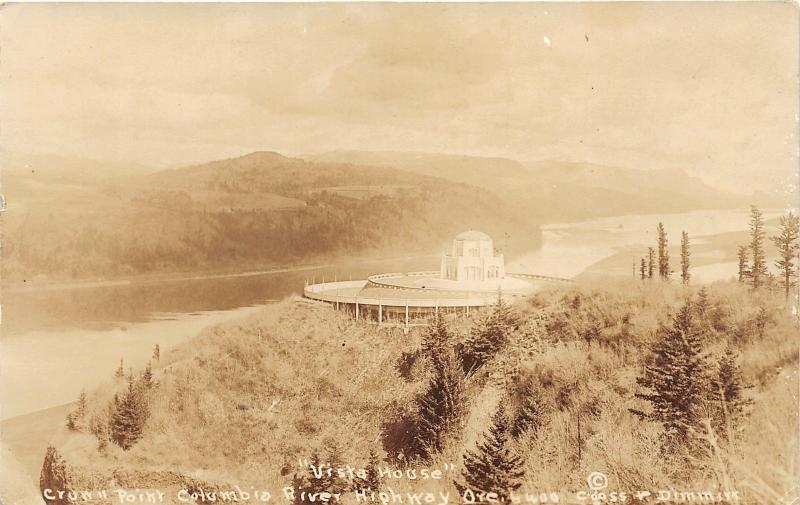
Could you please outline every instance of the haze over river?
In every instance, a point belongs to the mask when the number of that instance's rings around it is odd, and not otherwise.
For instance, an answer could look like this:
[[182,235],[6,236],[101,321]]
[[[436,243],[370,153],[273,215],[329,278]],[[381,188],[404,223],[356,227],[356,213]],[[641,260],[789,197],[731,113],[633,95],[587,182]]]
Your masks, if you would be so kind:
[[[262,305],[302,291],[305,280],[363,278],[372,273],[439,269],[439,256],[418,256],[409,258],[286,269],[273,272],[163,280],[135,281],[112,284],[13,289],[3,292],[3,336],[0,342],[0,369],[3,375],[0,418],[4,419],[73,401],[83,388],[90,390],[101,382],[110,380],[122,357],[126,366],[141,367],[149,358],[154,345],[159,344],[163,352],[210,325],[257,310]],[[543,245],[539,250],[521,255],[507,252],[507,271],[566,277],[595,274],[631,275],[631,255],[646,255],[646,246],[655,244],[655,228],[658,221],[664,222],[673,246],[678,244],[681,229],[688,231],[697,250],[693,255],[695,280],[706,282],[735,276],[735,245],[731,240],[719,241],[708,236],[737,232],[743,236],[748,224],[748,212],[744,210],[716,210],[676,214],[619,216],[572,223],[546,225],[543,229]],[[778,212],[768,212],[764,218],[773,218]]]

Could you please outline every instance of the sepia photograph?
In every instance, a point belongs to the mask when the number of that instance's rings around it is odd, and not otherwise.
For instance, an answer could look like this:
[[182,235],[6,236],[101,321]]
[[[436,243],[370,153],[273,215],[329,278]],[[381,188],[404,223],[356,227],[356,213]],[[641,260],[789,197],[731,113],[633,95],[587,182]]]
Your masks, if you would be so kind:
[[800,504],[800,168],[800,19],[797,1],[461,2],[365,2],[268,3],[3,3],[0,14],[0,505],[272,504],[279,505]]

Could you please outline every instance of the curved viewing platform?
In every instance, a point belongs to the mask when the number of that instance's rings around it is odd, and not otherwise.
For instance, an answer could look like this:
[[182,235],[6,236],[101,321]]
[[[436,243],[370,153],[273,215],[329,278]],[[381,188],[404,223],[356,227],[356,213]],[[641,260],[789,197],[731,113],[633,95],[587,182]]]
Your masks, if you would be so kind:
[[555,282],[571,282],[565,279],[528,274],[515,274],[506,272],[503,253],[494,248],[491,236],[476,230],[468,230],[457,235],[449,251],[442,255],[439,271],[402,272],[382,273],[369,276],[366,280],[331,282],[305,285],[304,296],[309,299],[335,304],[337,310],[346,310],[356,318],[404,325],[425,324],[431,314],[436,314],[440,312],[468,314],[470,309],[494,304],[499,294],[505,297],[521,296],[541,288],[543,284]]
[[486,306],[496,302],[499,291],[505,297],[516,297],[533,292],[547,284],[557,282],[571,282],[566,279],[527,274],[507,274],[502,283],[492,286],[478,286],[475,290],[471,284],[442,283],[434,270],[425,272],[391,273],[374,275],[362,280],[339,281],[309,284],[304,287],[303,293],[306,298],[332,304],[339,310],[346,310],[356,319],[364,319],[380,323],[403,325],[424,324],[429,316],[438,312],[468,314],[471,308]]

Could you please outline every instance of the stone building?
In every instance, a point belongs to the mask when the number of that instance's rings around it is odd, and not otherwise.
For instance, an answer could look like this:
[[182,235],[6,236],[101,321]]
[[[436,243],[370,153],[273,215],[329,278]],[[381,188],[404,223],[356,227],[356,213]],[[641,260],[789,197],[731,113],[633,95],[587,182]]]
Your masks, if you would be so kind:
[[451,253],[442,255],[440,274],[441,279],[459,281],[482,282],[480,281],[494,282],[505,277],[504,259],[503,255],[495,252],[493,242],[490,236],[485,233],[474,230],[470,230],[461,233],[456,236],[453,242]]

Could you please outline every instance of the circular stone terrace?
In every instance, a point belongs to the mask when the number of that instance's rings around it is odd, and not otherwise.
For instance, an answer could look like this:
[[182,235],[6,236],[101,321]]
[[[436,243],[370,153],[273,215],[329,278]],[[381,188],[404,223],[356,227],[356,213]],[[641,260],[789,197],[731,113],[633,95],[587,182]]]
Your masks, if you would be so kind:
[[430,315],[439,312],[469,314],[470,308],[490,305],[496,302],[499,292],[505,297],[516,297],[535,291],[548,284],[571,281],[558,278],[527,274],[508,274],[490,283],[484,282],[454,281],[440,278],[440,271],[404,273],[387,273],[370,276],[365,280],[341,281],[305,285],[304,296],[310,299],[334,304],[338,310],[346,310],[356,319],[363,319],[379,323],[405,325],[425,324]]

